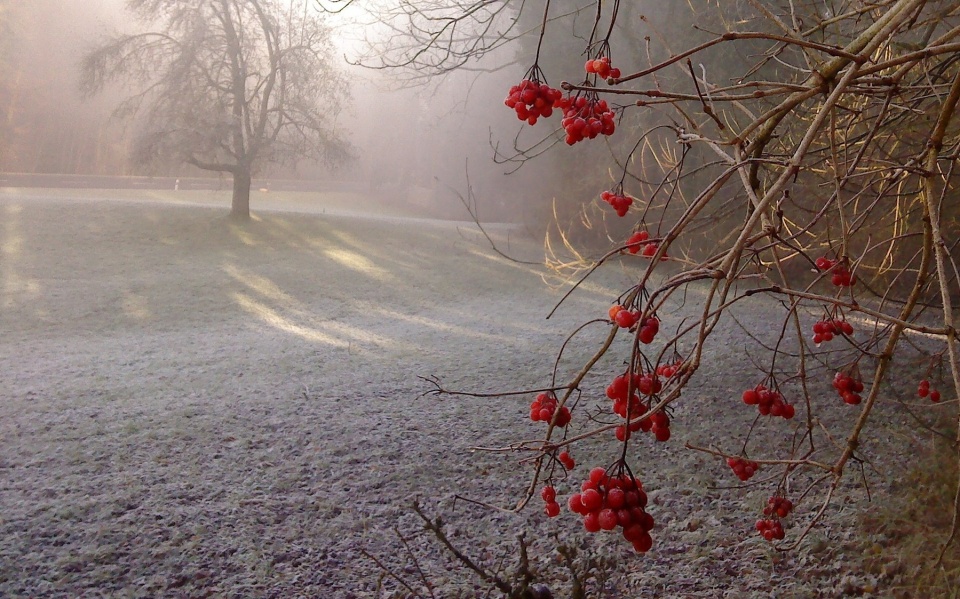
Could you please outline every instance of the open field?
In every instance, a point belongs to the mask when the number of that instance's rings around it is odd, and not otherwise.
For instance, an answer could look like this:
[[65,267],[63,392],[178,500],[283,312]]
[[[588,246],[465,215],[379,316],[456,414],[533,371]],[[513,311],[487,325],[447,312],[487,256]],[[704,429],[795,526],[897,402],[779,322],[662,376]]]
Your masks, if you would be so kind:
[[[0,597],[375,597],[379,568],[359,552],[365,548],[401,573],[412,571],[392,528],[411,534],[418,527],[407,507],[415,496],[433,513],[446,513],[452,537],[470,554],[493,563],[513,546],[518,527],[531,531],[533,561],[543,570],[556,565],[548,534],[567,532],[585,549],[621,564],[599,597],[830,597],[850,589],[876,588],[884,582],[858,570],[856,513],[865,507],[863,486],[851,478],[821,528],[796,553],[778,554],[750,531],[765,490],[732,491],[729,470],[684,448],[682,443],[713,444],[752,420],[736,408],[743,373],[751,370],[741,351],[746,338],[732,322],[718,328],[718,348],[699,374],[696,402],[685,403],[675,412],[674,439],[663,445],[643,439],[635,446],[637,470],[652,494],[656,548],[646,556],[635,555],[614,535],[584,535],[569,513],[548,523],[537,500],[516,516],[452,501],[457,493],[507,506],[516,502],[528,482],[514,457],[470,452],[470,446],[499,446],[540,432],[526,417],[530,397],[437,399],[418,376],[438,375],[448,387],[479,391],[546,387],[559,346],[571,329],[605,310],[630,279],[630,267],[615,267],[581,290],[549,322],[543,317],[565,290],[545,285],[537,268],[511,263],[496,255],[462,223],[431,221],[383,206],[357,207],[356,198],[329,197],[319,204],[293,194],[252,200],[256,220],[244,228],[228,223],[222,196],[159,193],[0,191]],[[482,597],[469,573],[455,568],[435,546],[417,543],[421,563],[447,597]],[[569,373],[598,344],[602,325],[560,360],[560,373]],[[610,461],[610,447],[594,444],[576,451],[582,469]],[[873,500],[881,499],[902,470],[882,468],[870,478]],[[537,259],[539,246],[513,232],[509,247],[522,258]],[[777,309],[758,300],[747,309],[757,323]],[[903,458],[867,444],[880,465]],[[587,380],[599,391],[584,401],[599,401],[607,374]],[[614,373],[619,361],[611,355],[599,370]],[[898,434],[900,421],[876,434]],[[672,318],[695,309],[676,305]]]

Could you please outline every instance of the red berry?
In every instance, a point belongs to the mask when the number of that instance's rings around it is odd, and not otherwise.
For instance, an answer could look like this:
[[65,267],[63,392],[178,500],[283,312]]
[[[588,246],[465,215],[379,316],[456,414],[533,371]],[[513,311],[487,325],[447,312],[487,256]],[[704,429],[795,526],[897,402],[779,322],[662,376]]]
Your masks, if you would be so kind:
[[541,492],[541,496],[545,503],[551,503],[555,501],[556,495],[556,489],[552,486],[545,486]]
[[589,480],[595,484],[599,484],[606,476],[606,470],[602,467],[595,467],[590,471],[589,476]]
[[615,321],[619,327],[627,329],[631,328],[636,322],[638,318],[638,314],[627,310],[621,310],[616,314]]
[[646,241],[649,237],[648,231],[641,230],[633,233],[627,242],[627,249],[631,254],[635,254],[640,250],[642,243]]
[[599,517],[597,512],[590,512],[585,514],[583,519],[584,527],[587,531],[592,533],[599,532],[601,528],[599,521]]
[[616,511],[608,508],[602,510],[599,512],[598,521],[602,530],[612,530],[617,526],[618,522]]
[[644,344],[650,344],[654,340],[656,333],[648,328],[642,328],[639,332],[638,337],[639,341]]
[[635,523],[628,526],[625,526],[622,534],[627,541],[632,543],[640,539],[646,532],[639,523]]
[[625,492],[619,488],[612,488],[607,492],[606,499],[606,506],[613,509],[618,509],[624,506],[625,502]]
[[643,535],[633,542],[634,549],[640,553],[644,553],[650,550],[652,546],[652,539],[648,533],[644,532]]
[[615,428],[615,437],[619,442],[623,442],[629,439],[631,435],[631,431],[626,427],[621,425]]
[[581,493],[580,498],[581,502],[586,510],[589,512],[597,512],[602,506],[603,501],[602,497],[598,491],[594,489],[587,489]]

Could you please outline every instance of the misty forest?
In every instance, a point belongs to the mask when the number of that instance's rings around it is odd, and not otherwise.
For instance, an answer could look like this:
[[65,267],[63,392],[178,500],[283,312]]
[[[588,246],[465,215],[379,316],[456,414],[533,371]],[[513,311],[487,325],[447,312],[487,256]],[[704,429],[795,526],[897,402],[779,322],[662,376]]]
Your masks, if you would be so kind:
[[0,597],[463,599],[960,597],[960,209],[960,3],[955,0],[95,0],[0,0]]

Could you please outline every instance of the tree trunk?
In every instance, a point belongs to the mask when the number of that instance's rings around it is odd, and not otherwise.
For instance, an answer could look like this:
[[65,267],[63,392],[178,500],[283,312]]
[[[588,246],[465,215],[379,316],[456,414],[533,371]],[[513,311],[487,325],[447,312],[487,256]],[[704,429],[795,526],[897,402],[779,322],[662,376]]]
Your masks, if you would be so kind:
[[233,190],[231,212],[231,218],[245,221],[250,219],[249,202],[250,198],[251,178],[250,170],[241,168],[233,173]]

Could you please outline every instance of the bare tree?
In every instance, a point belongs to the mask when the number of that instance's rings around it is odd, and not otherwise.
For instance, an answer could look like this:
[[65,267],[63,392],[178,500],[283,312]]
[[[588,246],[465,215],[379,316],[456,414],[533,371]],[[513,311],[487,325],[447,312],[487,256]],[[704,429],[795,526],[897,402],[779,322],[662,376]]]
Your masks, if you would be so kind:
[[142,116],[135,157],[141,162],[160,161],[184,162],[205,170],[231,174],[233,181],[231,217],[248,220],[251,178],[264,163],[292,163],[305,158],[333,163],[347,156],[349,148],[336,132],[335,119],[346,96],[346,83],[331,61],[330,29],[301,8],[271,0],[129,0],[127,6],[147,28],[141,33],[114,36],[87,54],[82,61],[81,89],[87,96],[101,91],[110,81],[129,80],[139,85],[139,91],[125,100],[117,109],[118,117]]

